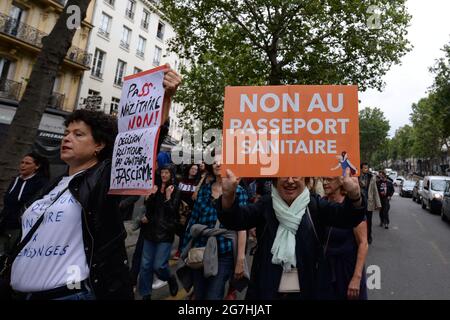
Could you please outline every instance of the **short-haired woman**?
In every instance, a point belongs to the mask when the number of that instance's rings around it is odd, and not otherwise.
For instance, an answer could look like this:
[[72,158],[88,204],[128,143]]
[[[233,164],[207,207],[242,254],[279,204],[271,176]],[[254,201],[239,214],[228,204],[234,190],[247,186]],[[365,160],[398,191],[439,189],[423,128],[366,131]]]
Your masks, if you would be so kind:
[[4,252],[9,252],[18,239],[20,235],[21,224],[20,219],[20,213],[22,206],[26,203],[48,183],[49,175],[49,164],[47,160],[35,152],[32,152],[25,155],[22,159],[19,168],[19,174],[11,183],[4,196],[4,205],[3,209],[0,213],[0,255]]

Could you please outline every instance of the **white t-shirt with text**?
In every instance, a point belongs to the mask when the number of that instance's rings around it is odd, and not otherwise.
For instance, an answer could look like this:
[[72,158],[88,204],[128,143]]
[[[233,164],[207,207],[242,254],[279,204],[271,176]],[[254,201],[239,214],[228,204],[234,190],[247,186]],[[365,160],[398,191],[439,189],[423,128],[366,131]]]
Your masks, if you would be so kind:
[[[45,212],[44,219],[28,243],[16,258],[12,266],[11,285],[14,290],[22,292],[35,292],[48,290],[85,280],[89,275],[89,270],[85,253],[82,232],[82,220],[81,205],[73,196],[67,188],[70,181],[75,175],[64,177],[56,187],[41,199],[34,202],[25,212],[22,217],[22,237],[23,239],[41,215]],[[58,196],[60,197],[54,202]]]

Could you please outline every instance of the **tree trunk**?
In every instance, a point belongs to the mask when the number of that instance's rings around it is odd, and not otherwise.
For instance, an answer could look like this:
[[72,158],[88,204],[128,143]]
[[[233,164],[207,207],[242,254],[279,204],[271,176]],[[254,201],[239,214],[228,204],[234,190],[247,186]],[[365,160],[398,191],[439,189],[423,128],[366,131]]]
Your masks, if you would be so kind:
[[48,36],[42,39],[42,48],[33,67],[27,87],[17,109],[13,120],[10,126],[4,143],[0,148],[0,206],[3,207],[3,196],[10,182],[17,174],[17,169],[22,157],[31,150],[36,138],[37,132],[42,116],[46,109],[56,75],[59,67],[62,63],[72,42],[76,29],[68,29],[67,24],[68,18],[71,18],[72,12],[67,13],[67,8],[72,5],[78,6],[81,14],[80,21],[84,20],[90,0],[69,0],[66,6],[51,32]]

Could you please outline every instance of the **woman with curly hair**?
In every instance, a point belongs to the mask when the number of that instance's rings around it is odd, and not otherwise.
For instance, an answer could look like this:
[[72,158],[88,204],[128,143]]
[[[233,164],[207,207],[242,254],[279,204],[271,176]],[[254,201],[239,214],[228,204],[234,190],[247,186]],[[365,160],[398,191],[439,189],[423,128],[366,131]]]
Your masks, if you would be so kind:
[[[11,271],[11,286],[14,291],[13,295],[16,299],[35,300],[53,300],[133,299],[133,293],[129,271],[125,243],[126,233],[119,207],[120,196],[108,195],[110,187],[111,161],[115,138],[117,134],[117,123],[115,119],[101,112],[85,110],[75,110],[65,121],[66,128],[61,144],[60,152],[61,158],[68,166],[67,172],[52,183],[28,206],[22,216],[22,240],[27,239],[26,244],[14,260]],[[180,81],[179,76],[169,68],[165,73],[164,84],[166,95],[173,95]],[[32,238],[26,236],[32,230]]]

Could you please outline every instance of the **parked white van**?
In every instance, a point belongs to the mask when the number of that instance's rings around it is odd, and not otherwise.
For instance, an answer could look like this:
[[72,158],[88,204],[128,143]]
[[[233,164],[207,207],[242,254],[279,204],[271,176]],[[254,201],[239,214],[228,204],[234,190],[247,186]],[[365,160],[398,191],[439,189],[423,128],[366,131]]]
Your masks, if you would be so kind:
[[429,208],[432,213],[440,213],[442,205],[443,196],[445,189],[446,185],[446,181],[450,181],[450,177],[442,176],[426,176],[423,181],[422,200],[422,208],[425,209]]

